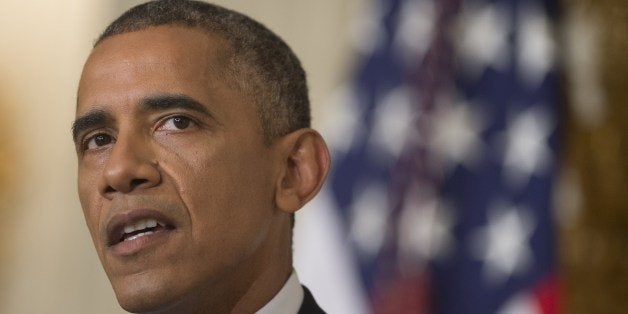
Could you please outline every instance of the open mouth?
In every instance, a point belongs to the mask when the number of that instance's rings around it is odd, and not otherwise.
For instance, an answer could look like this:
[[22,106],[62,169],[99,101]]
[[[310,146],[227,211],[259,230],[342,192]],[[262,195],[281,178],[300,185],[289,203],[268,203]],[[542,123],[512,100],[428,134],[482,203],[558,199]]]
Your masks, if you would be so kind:
[[172,223],[164,217],[154,217],[157,216],[161,216],[154,213],[148,215],[145,213],[132,217],[122,217],[113,220],[119,220],[111,224],[113,226],[108,233],[108,246],[115,246],[121,243],[134,241],[141,238],[166,232],[176,229]]
[[173,230],[164,223],[160,222],[155,219],[143,219],[133,224],[124,226],[123,233],[118,239],[114,239],[114,245],[121,242],[127,241],[131,241],[141,237],[164,231]]

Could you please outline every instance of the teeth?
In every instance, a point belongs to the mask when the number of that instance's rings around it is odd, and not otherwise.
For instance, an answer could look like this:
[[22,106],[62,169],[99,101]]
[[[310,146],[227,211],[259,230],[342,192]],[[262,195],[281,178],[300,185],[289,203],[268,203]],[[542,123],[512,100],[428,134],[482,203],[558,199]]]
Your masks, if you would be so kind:
[[130,225],[128,225],[124,227],[124,232],[126,233],[130,233],[134,231],[135,231],[135,230],[134,226]]
[[[124,233],[130,233],[148,228],[152,228],[157,226],[158,222],[154,219],[142,219],[133,224],[124,226]],[[128,239],[134,238],[140,235],[141,235],[145,233],[141,233]]]
[[148,232],[143,232],[138,234],[125,239],[123,240],[126,241],[131,241],[145,235],[148,235],[154,233],[151,231],[146,231]]
[[146,227],[149,228],[153,228],[157,226],[157,221],[153,219],[150,219],[146,221]]

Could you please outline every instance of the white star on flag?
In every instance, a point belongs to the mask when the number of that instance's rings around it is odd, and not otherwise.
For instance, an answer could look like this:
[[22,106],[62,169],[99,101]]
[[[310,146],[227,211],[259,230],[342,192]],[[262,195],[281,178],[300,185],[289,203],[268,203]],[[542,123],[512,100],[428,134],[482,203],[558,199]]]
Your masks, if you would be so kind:
[[517,115],[514,120],[510,122],[506,135],[504,162],[504,175],[508,183],[515,187],[520,187],[528,183],[529,178],[535,174],[543,174],[549,168],[552,157],[552,153],[549,147],[548,139],[554,127],[547,112],[544,111],[541,106],[534,106]]
[[367,55],[381,47],[386,37],[386,32],[383,26],[382,20],[387,8],[378,2],[370,3],[355,1],[350,9],[355,13],[354,18],[350,20],[348,36],[354,49],[363,55]]
[[471,239],[471,253],[477,258],[484,261],[483,272],[487,282],[494,284],[501,284],[512,276],[522,274],[533,263],[533,255],[528,242],[535,226],[534,219],[530,216],[531,212],[501,203],[488,210],[488,221],[486,226],[478,230]]
[[455,41],[459,43],[458,51],[462,59],[463,68],[469,72],[471,80],[479,77],[487,67],[491,67],[497,70],[502,70],[507,66],[509,61],[508,44],[508,38],[510,29],[507,17],[504,9],[494,4],[489,4],[481,8],[476,8],[465,10],[466,13],[462,15],[458,33],[461,36]]
[[520,51],[519,68],[523,81],[530,87],[535,88],[543,80],[554,64],[554,42],[551,36],[549,23],[546,17],[538,7],[532,4],[526,4],[520,12],[519,22],[520,24],[519,28],[520,30],[518,47]]
[[448,252],[452,250],[455,242],[451,232],[451,228],[454,222],[454,218],[449,207],[444,204],[430,189],[428,185],[416,185],[406,197],[402,211],[399,217],[399,247],[401,251],[402,258],[402,262],[408,261],[408,263],[425,262],[444,257]]
[[463,164],[470,170],[480,160],[484,145],[479,134],[484,124],[478,111],[473,109],[469,104],[459,103],[452,104],[448,101],[439,101],[434,113],[428,122],[433,124],[434,133],[432,139],[433,151],[438,155],[438,159],[444,162],[444,169],[448,173],[458,165]]
[[518,293],[506,302],[497,312],[497,314],[542,314],[544,313],[542,309],[539,305],[533,294],[527,293]]
[[415,117],[413,110],[411,96],[406,86],[402,86],[392,90],[382,99],[377,107],[374,115],[375,119],[370,145],[376,145],[372,149],[372,153],[379,157],[383,153],[387,153],[382,160],[386,161],[400,155],[408,136],[415,129],[411,127]]
[[362,118],[358,103],[358,97],[353,86],[342,85],[334,90],[329,101],[331,108],[334,108],[333,114],[328,115],[323,121],[321,129],[325,130],[325,138],[331,149],[333,149],[336,155],[344,154],[351,146],[355,140],[361,138],[365,133],[363,125],[360,122]]
[[398,24],[398,31],[396,35],[394,44],[403,59],[409,64],[415,64],[420,62],[425,54],[432,40],[434,28],[435,16],[435,6],[433,2],[429,1],[419,1],[415,0],[404,2]]
[[371,257],[379,253],[385,238],[386,224],[388,216],[387,206],[386,187],[376,184],[371,184],[358,192],[355,203],[351,206],[351,228],[350,233],[351,237],[364,256]]

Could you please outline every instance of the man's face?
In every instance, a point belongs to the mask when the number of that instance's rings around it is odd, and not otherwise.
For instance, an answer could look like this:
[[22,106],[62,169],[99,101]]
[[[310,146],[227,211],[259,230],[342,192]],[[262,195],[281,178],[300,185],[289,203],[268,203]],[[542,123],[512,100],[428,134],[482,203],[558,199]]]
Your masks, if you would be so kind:
[[228,85],[221,74],[225,42],[196,29],[168,26],[161,26],[110,37],[95,48],[85,66],[79,87],[75,129],[79,164],[78,173],[79,195],[87,224],[100,259],[122,306],[129,310],[149,310],[155,304],[168,305],[177,300],[202,297],[203,290],[219,295],[223,291],[238,289],[264,267],[264,256],[277,216],[274,200],[274,189],[279,173],[279,164],[272,146],[265,146],[256,107],[250,99]]

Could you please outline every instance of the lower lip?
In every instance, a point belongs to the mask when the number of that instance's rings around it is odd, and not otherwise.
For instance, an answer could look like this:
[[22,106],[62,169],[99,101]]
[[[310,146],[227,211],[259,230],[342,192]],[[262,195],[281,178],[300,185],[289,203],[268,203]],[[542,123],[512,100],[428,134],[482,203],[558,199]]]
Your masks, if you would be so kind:
[[136,238],[132,240],[123,241],[109,247],[113,254],[121,256],[127,256],[137,254],[141,251],[145,250],[151,247],[162,244],[169,238],[172,233],[172,230],[162,229],[149,234],[144,235]]

